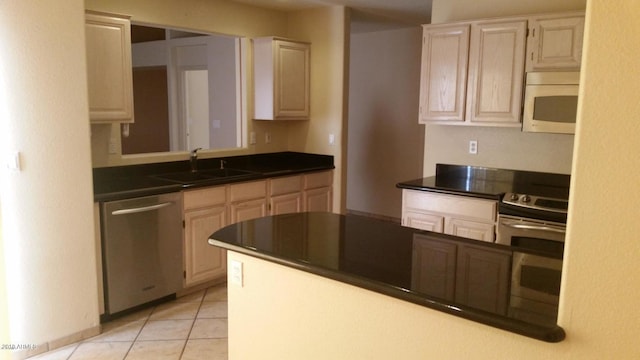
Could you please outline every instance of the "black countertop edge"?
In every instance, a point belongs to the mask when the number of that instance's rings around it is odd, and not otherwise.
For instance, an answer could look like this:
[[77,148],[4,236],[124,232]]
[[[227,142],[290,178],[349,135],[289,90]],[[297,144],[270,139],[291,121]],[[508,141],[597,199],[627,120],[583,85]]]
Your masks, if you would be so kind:
[[93,169],[94,195],[94,202],[105,202],[160,194],[204,187],[220,185],[314,172],[330,170],[335,169],[333,156],[294,152],[279,152],[204,159],[198,160],[199,170],[204,171],[219,168],[221,159],[225,161],[225,167],[235,169],[249,171],[246,175],[236,177],[220,178],[181,183],[158,178],[158,175],[179,172],[186,172],[190,169],[188,160],[171,162],[120,166]]
[[[423,186],[412,184],[411,181],[406,182],[396,183],[396,188],[404,189],[422,191],[427,191],[444,194],[452,195],[456,195],[467,196],[477,198],[482,198],[492,200],[500,200],[504,194],[504,192],[493,194],[463,190],[462,189],[448,188],[433,186]],[[415,179],[418,180],[424,180],[429,178],[423,179]]]
[[213,239],[208,239],[209,244],[232,251],[296,269],[345,283],[429,308],[507,331],[550,343],[556,343],[565,339],[566,334],[560,326],[546,327],[532,324],[474,309],[465,306],[453,305],[435,298],[416,294],[409,290],[392,286],[373,280],[355,275],[340,272],[320,267],[301,261],[299,262],[260,252]]
[[434,176],[403,181],[396,184],[396,188],[424,191],[436,192],[445,194],[462,195],[495,200],[500,200],[503,195],[510,192],[523,193],[529,193],[556,198],[568,198],[570,181],[570,175],[563,174],[517,170],[480,167],[462,165],[436,164],[436,175]]

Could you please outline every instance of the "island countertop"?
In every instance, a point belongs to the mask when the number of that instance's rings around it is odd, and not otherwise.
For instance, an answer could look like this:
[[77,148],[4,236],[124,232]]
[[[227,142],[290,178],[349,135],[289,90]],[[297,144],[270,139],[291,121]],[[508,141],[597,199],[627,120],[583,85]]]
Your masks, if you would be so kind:
[[[209,244],[229,250],[300,270],[359,287],[491,326],[548,342],[559,342],[565,338],[564,330],[554,323],[529,323],[510,317],[508,310],[509,285],[497,287],[495,278],[479,279],[476,275],[472,281],[463,275],[465,263],[464,256],[457,256],[458,261],[444,266],[429,263],[431,259],[420,256],[419,249],[434,245],[444,245],[461,254],[472,251],[498,255],[510,261],[513,251],[510,247],[405,227],[393,223],[360,216],[317,212],[276,215],[240,222],[218,230],[209,237]],[[432,277],[453,276],[455,293],[448,297],[434,296],[425,280]],[[487,297],[496,299],[496,308],[487,308]]]

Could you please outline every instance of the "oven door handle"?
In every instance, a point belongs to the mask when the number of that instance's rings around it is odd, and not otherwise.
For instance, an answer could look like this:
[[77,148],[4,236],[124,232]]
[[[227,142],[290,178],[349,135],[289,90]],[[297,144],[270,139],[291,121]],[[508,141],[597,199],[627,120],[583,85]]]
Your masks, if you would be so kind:
[[542,225],[532,224],[528,224],[508,222],[502,222],[501,224],[508,227],[518,229],[533,230],[546,231],[560,233],[565,234],[566,232],[564,229],[553,227],[546,226]]

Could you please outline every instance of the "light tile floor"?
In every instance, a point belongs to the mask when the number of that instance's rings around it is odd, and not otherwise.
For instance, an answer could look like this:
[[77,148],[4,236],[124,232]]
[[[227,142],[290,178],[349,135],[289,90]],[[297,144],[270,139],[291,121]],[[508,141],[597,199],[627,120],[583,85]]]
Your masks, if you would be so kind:
[[103,324],[103,332],[98,336],[30,358],[41,360],[79,360],[83,359],[106,360],[137,360],[146,359],[169,360],[186,360],[197,359],[224,360],[228,359],[227,346],[227,286],[223,284],[192,294],[177,299]]

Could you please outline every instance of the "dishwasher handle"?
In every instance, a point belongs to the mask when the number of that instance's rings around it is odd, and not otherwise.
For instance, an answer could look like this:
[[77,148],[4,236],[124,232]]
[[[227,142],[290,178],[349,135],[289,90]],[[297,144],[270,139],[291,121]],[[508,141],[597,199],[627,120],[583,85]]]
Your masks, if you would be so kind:
[[151,211],[160,209],[171,205],[175,203],[172,202],[164,202],[166,203],[162,203],[143,207],[133,208],[124,209],[112,211],[111,215],[124,215],[138,213]]

